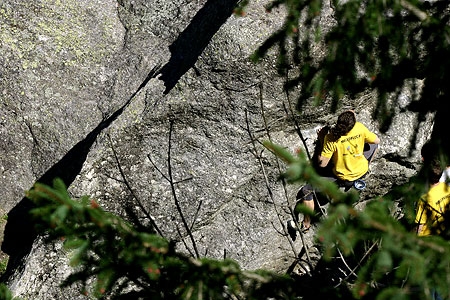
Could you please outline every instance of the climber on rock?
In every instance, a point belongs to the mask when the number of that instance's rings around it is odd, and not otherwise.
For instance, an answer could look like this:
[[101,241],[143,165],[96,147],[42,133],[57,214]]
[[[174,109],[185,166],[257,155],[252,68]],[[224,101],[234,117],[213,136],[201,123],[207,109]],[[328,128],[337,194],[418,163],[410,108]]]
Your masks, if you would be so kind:
[[[354,110],[346,110],[338,116],[337,123],[332,127],[324,127],[319,130],[315,154],[313,157],[313,163],[316,167],[318,174],[329,180],[336,182],[339,186],[343,186],[348,189],[358,180],[364,177],[369,169],[369,164],[377,151],[380,140],[378,136],[361,123],[356,121],[356,116]],[[314,211],[313,187],[308,183],[300,189],[297,194],[297,201]],[[311,217],[306,214],[300,227],[304,233],[311,227]],[[357,182],[363,184],[363,180]]]

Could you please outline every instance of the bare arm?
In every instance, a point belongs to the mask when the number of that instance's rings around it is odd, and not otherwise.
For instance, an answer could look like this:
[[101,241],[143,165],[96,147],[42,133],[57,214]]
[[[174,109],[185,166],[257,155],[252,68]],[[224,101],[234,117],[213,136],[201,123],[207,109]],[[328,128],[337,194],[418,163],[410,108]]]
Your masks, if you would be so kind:
[[424,224],[418,224],[416,228],[416,232],[419,233],[423,231]]
[[328,164],[330,160],[330,158],[322,157],[324,156],[319,155],[318,158],[318,162],[320,167],[326,167]]
[[317,153],[317,161],[319,165],[319,167],[326,167],[330,159],[322,156],[320,154],[323,148],[323,145],[325,137],[329,131],[330,129],[330,127],[329,126],[325,126],[321,128],[317,131],[317,134],[318,136],[316,149]]

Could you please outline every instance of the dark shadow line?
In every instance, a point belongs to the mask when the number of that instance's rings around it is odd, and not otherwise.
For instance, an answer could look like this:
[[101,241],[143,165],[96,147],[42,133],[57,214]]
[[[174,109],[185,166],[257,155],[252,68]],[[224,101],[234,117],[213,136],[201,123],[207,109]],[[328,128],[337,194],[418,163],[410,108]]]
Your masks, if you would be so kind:
[[162,68],[160,72],[161,75],[159,79],[163,81],[166,88],[163,94],[167,94],[176,84],[179,80],[196,62],[198,58],[216,33],[227,20],[240,0],[209,0],[197,13],[187,27],[169,47],[171,54],[171,58]]
[[[68,188],[73,182],[82,169],[83,165],[86,160],[92,146],[95,142],[99,134],[120,116],[133,99],[145,86],[151,78],[155,78],[158,73],[159,66],[153,68],[146,78],[137,89],[130,97],[125,104],[108,117],[101,121],[84,139],[80,141],[74,146],[55,164],[42,175],[36,182],[48,185],[52,185],[55,178],[61,178]],[[15,269],[21,265],[22,260],[31,250],[33,244],[39,233],[29,213],[35,206],[33,202],[25,196],[21,201],[8,212],[7,221],[4,232],[4,238],[1,247],[2,251],[9,255],[9,259],[7,269],[0,282],[4,282],[11,276]]]

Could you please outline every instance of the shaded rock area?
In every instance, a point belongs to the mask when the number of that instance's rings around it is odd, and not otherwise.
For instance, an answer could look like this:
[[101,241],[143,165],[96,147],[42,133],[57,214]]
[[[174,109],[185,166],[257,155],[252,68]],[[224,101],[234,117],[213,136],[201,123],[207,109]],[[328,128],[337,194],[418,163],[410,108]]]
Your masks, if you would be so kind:
[[[1,0],[0,5],[0,56],[4,62],[0,65],[0,185],[1,211],[8,215],[2,249],[10,258],[7,272],[3,278],[15,295],[28,299],[86,299],[75,287],[62,292],[57,286],[69,273],[67,255],[58,243],[46,244],[32,232],[32,226],[24,218],[29,207],[24,194],[36,181],[49,182],[56,175],[63,178],[74,198],[89,194],[106,210],[130,219],[130,212],[144,225],[154,222],[166,238],[175,241],[179,250],[189,253],[192,249],[178,213],[167,177],[170,164],[180,206],[192,230],[201,255],[219,259],[225,257],[235,259],[246,270],[263,268],[282,273],[298,271],[297,259],[304,259],[303,248],[314,249],[314,229],[307,234],[304,246],[301,239],[291,240],[284,225],[290,217],[288,207],[294,205],[296,193],[301,183],[284,187],[278,179],[285,166],[258,143],[269,138],[294,152],[299,147],[312,153],[317,128],[333,123],[338,112],[331,113],[327,101],[319,107],[307,102],[300,112],[295,112],[295,101],[301,90],[285,93],[282,88],[284,79],[278,76],[275,66],[276,57],[273,51],[259,64],[252,63],[248,57],[271,33],[282,25],[283,10],[265,13],[264,1],[252,1],[244,17],[232,15],[234,1],[206,0],[139,0],[15,1]],[[415,129],[416,114],[400,111],[388,132],[380,133],[371,118],[374,96],[368,92],[355,99],[346,99],[339,111],[346,106],[356,107],[358,119],[380,135],[382,144],[361,200],[386,193],[392,185],[403,183],[416,173],[420,160],[414,146],[420,147],[431,131],[431,120],[422,125],[415,146],[410,141]],[[332,25],[331,10],[323,17],[324,27]],[[315,261],[320,257],[320,251],[312,252]],[[411,101],[405,93],[405,102]]]

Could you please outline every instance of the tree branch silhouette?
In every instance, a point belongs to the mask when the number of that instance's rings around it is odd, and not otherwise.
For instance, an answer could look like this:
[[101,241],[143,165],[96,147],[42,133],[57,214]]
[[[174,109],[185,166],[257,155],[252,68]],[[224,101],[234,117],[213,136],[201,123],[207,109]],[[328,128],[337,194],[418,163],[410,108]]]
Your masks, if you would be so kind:
[[122,183],[123,182],[142,211],[150,222],[152,226],[160,236],[164,237],[163,233],[161,231],[149,213],[140,200],[137,196],[126,177],[116,151],[114,146],[112,142],[111,136],[108,134],[109,143],[110,143],[113,154],[121,176],[123,179]]
[[[259,87],[260,92],[259,96],[261,113],[266,134],[270,142],[272,142],[270,131],[267,124],[267,120],[263,103],[263,87],[262,82]],[[289,199],[286,187],[286,180],[282,177],[280,178],[283,188],[285,197],[290,214],[295,221],[295,214],[289,202]],[[296,221],[295,223],[298,231],[307,257],[308,263],[311,264],[311,260],[308,248],[306,243],[304,237],[302,230],[298,226]],[[281,219],[279,212],[276,210],[280,222],[283,229],[287,234],[287,238],[289,242],[293,245],[289,235],[286,231],[287,230],[284,226],[284,222]],[[276,160],[277,168],[280,174],[282,173],[281,166],[279,160],[277,156],[275,156]],[[298,254],[295,250],[296,258],[298,258]]]
[[[198,258],[200,257],[197,247],[197,245],[191,231],[193,224],[190,227],[187,222],[182,209],[179,202],[175,187],[177,183],[184,181],[184,180],[178,182],[174,181],[172,171],[171,155],[172,143],[172,137],[174,121],[173,119],[170,119],[169,133],[167,154],[168,174],[166,175],[161,171],[153,161],[149,154],[147,156],[152,164],[156,169],[163,177],[165,179],[169,182],[171,188],[171,192],[173,197],[176,208],[181,219],[184,227],[191,241],[193,249],[194,249],[195,257]],[[185,243],[181,233],[177,227],[177,229],[179,234],[182,239],[182,242]],[[189,247],[185,244],[186,247],[189,251]],[[199,207],[197,211],[200,209]]]

